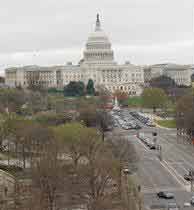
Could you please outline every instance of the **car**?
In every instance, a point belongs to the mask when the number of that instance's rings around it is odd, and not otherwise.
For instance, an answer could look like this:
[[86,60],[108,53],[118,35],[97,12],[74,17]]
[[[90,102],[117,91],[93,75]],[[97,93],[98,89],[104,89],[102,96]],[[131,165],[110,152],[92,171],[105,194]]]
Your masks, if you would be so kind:
[[174,194],[170,192],[167,192],[161,191],[157,193],[157,195],[159,198],[172,199],[174,198]]
[[188,181],[194,181],[194,177],[190,174],[185,174],[184,177],[185,180]]
[[155,124],[151,121],[149,121],[145,124],[150,127],[155,127]]
[[168,203],[168,210],[179,210],[179,205],[178,207],[177,203],[173,202],[172,203]]
[[194,205],[194,196],[192,196],[190,202],[193,207]]
[[186,207],[190,207],[191,205],[191,203],[187,202],[185,202],[183,206]]
[[151,141],[148,143],[148,147],[151,149],[156,149],[156,144]]
[[151,140],[147,137],[146,136],[143,140],[146,145],[149,146],[150,143],[151,145]]
[[144,133],[139,133],[138,131],[137,137],[143,141],[144,141],[145,138]]
[[136,124],[134,128],[134,129],[138,130],[142,128],[140,125]]

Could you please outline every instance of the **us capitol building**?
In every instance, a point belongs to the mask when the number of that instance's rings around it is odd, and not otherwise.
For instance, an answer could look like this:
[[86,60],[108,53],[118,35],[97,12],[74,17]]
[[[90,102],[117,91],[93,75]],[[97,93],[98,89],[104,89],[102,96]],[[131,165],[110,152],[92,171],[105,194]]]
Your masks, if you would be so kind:
[[56,66],[46,67],[34,66],[14,67],[6,69],[5,72],[6,85],[13,87],[19,86],[24,87],[28,87],[30,83],[34,85],[41,85],[46,88],[56,87],[57,88],[62,88],[66,85],[71,81],[83,81],[86,85],[89,79],[93,79],[96,89],[100,86],[107,88],[109,91],[114,92],[118,90],[126,92],[130,95],[137,95],[141,94],[144,81],[144,73],[142,67],[133,65],[128,62],[122,65],[117,64],[114,60],[114,53],[111,47],[111,44],[108,38],[102,29],[101,26],[99,15],[97,15],[95,30],[93,33],[91,33],[87,41],[83,55],[83,59],[81,59],[78,65],[72,65],[71,61],[64,66]]

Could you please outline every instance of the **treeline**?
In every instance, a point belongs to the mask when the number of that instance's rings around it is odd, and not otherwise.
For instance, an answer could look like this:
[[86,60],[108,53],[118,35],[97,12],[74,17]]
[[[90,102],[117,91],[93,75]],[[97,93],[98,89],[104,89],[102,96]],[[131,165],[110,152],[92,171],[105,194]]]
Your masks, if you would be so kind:
[[81,81],[75,82],[77,81],[72,81],[67,85],[64,87],[64,96],[68,96],[72,97],[77,96],[82,96],[87,95],[94,96],[96,92],[94,87],[94,83],[92,79],[89,79],[87,84],[85,87],[85,84]]
[[[27,169],[28,175],[28,180],[30,179],[31,186],[27,196],[24,191],[23,193],[18,186],[15,193],[16,199],[14,204],[17,209],[34,210],[48,210],[61,209],[64,207],[71,207],[84,206],[84,209],[92,210],[109,209],[123,209],[125,205],[128,205],[125,193],[123,189],[123,185],[128,179],[122,171],[127,168],[131,174],[136,171],[138,159],[133,146],[127,139],[117,134],[106,138],[106,141],[103,140],[102,135],[96,128],[89,127],[77,122],[64,124],[57,126],[46,126],[35,121],[18,118],[17,116],[9,115],[4,120],[1,127],[1,134],[2,140],[6,139],[5,153],[11,163],[12,157],[18,160],[24,173]],[[137,200],[140,198],[136,186],[131,185],[131,210],[136,208]],[[25,195],[25,201],[23,198]]]
[[52,96],[50,96],[44,91],[35,91],[27,89],[9,88],[11,89],[7,88],[5,89],[1,88],[0,91],[0,113],[11,112],[9,113],[14,112],[18,114],[25,115],[31,115],[41,111],[45,111],[51,109],[55,106],[55,101],[52,100]]
[[[7,159],[8,165],[6,169],[15,176],[16,184],[13,200],[8,209],[33,210],[51,210],[67,208],[82,208],[88,210],[124,209],[129,205],[130,198],[130,209],[133,210],[137,208],[140,200],[138,189],[136,185],[132,182],[128,186],[128,176],[123,172],[133,173],[137,170],[138,164],[138,157],[132,144],[119,133],[115,133],[107,135],[105,132],[111,129],[112,119],[105,108],[110,93],[102,91],[98,97],[82,98],[77,98],[74,102],[76,105],[76,116],[73,120],[65,117],[65,115],[48,112],[48,96],[43,92],[35,92],[20,90],[8,90],[6,94],[10,93],[12,96],[7,98],[7,103],[3,104],[4,108],[8,106],[10,101],[14,101],[14,106],[22,108],[25,101],[21,98],[29,94],[41,94],[34,103],[34,98],[30,98],[33,112],[32,118],[27,115],[21,115],[20,112],[8,108],[9,112],[2,113],[0,120],[0,140],[1,152]],[[43,100],[46,108],[44,112],[38,112],[43,109],[41,105],[38,110],[34,108],[37,100]],[[30,187],[28,192],[22,190],[18,183],[24,183],[29,182]],[[17,161],[13,164],[18,167],[9,167],[13,161]],[[127,199],[129,191],[131,197]]]

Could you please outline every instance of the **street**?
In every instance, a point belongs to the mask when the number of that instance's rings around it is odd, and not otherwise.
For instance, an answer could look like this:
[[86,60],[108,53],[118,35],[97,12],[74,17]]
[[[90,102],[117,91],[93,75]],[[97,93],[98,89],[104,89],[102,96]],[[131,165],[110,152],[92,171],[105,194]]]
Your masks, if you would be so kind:
[[[141,123],[142,129],[138,132],[144,133],[145,136],[152,138],[152,132],[157,132],[157,144],[161,145],[162,149],[162,160],[161,162],[158,156],[159,152],[158,150],[152,150],[140,140],[137,136],[138,131],[117,129],[133,143],[140,158],[138,165],[138,171],[135,177],[141,186],[141,191],[143,194],[145,206],[151,208],[156,205],[166,205],[170,202],[176,202],[180,207],[180,209],[194,209],[193,205],[189,207],[184,207],[184,202],[189,202],[193,194],[191,191],[191,186],[190,182],[186,181],[183,176],[188,173],[189,170],[194,169],[194,149],[192,145],[184,144],[183,140],[179,139],[176,134],[176,130],[163,128],[142,126]],[[166,191],[174,193],[175,197],[173,200],[158,199],[156,193],[160,191]]]

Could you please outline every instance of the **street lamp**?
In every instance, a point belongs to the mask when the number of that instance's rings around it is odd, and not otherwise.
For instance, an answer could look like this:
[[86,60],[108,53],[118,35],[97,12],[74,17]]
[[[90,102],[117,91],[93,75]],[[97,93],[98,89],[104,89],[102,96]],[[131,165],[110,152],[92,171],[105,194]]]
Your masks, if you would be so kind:
[[152,133],[153,137],[153,141],[156,147],[157,141],[157,132],[154,132]]
[[162,146],[160,144],[158,148],[159,152],[159,158],[161,162],[163,158],[162,157]]
[[191,193],[193,190],[193,184],[194,174],[194,170],[192,169],[190,169],[189,172],[191,183]]

